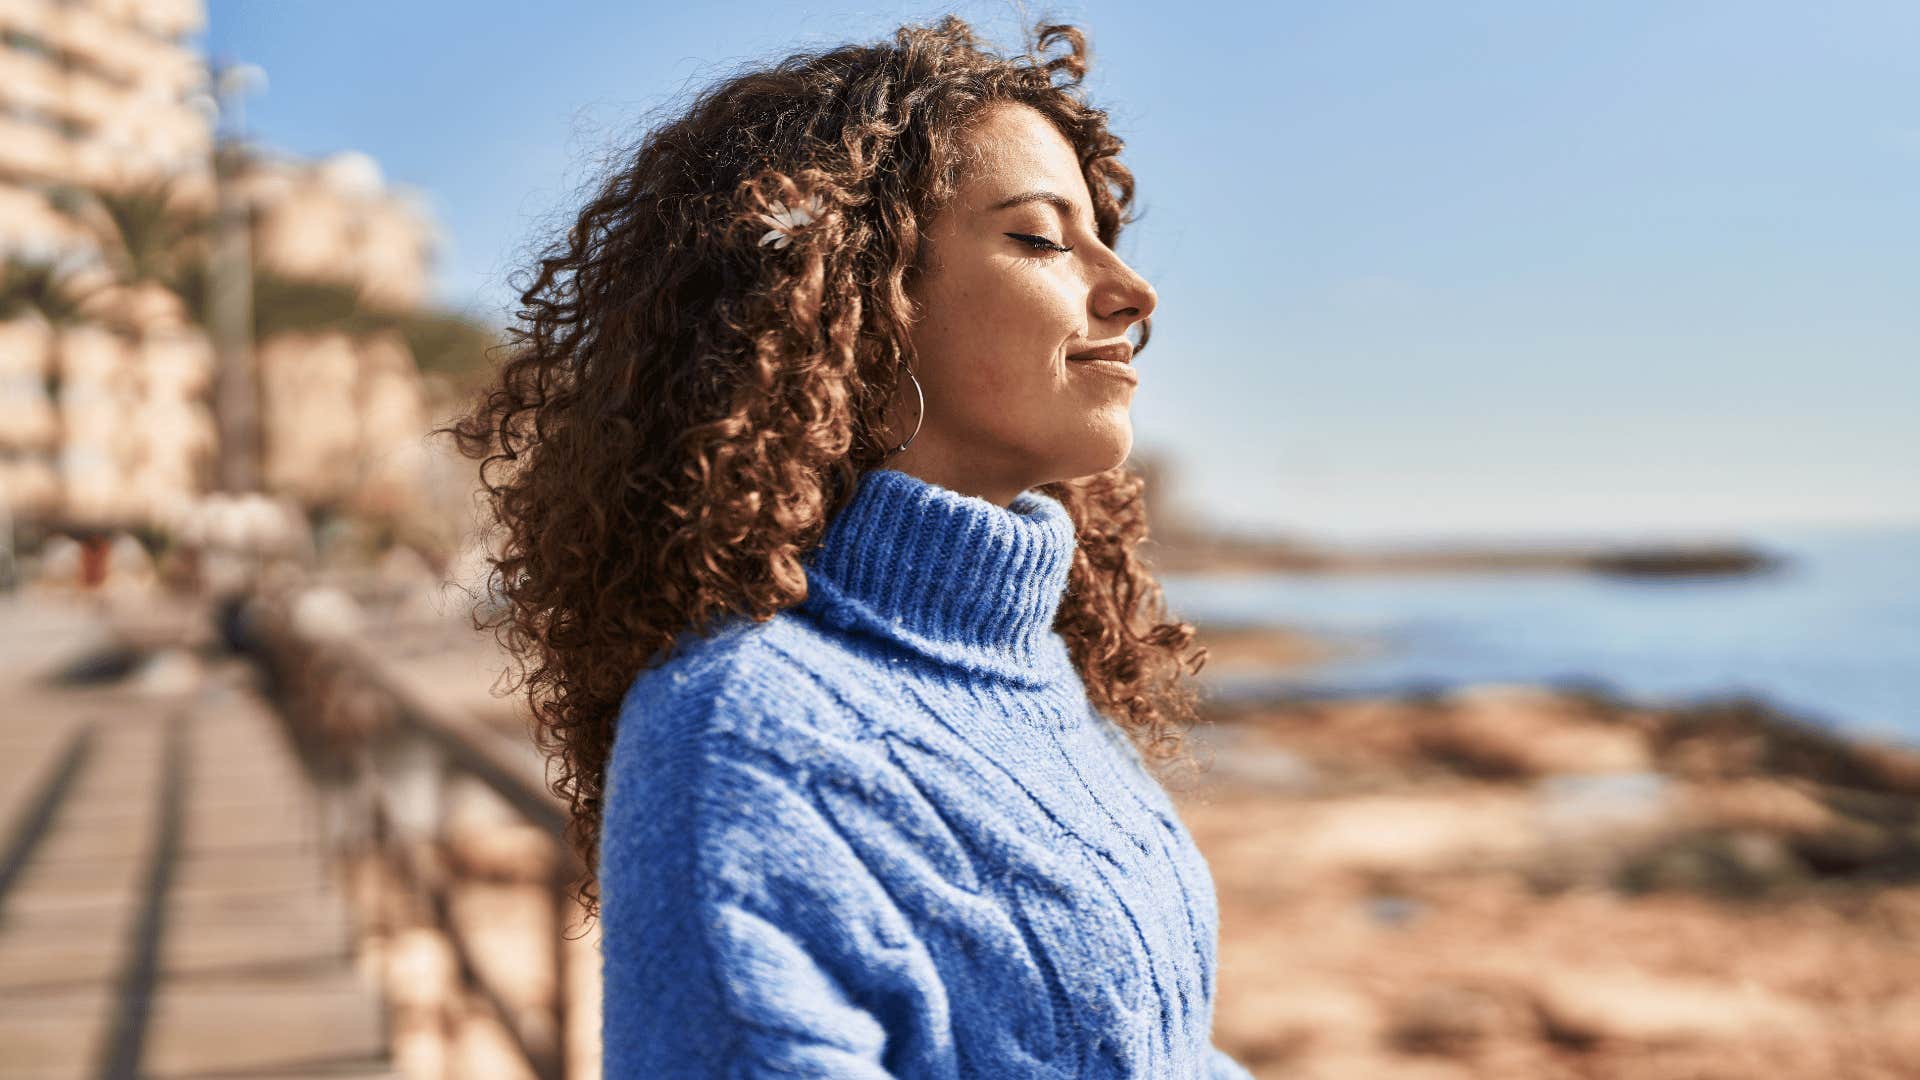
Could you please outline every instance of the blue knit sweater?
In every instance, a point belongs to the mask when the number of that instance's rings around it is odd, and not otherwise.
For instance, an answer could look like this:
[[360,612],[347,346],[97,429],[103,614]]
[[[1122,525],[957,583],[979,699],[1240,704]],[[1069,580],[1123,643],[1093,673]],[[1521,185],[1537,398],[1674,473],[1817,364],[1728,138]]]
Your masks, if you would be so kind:
[[867,473],[808,561],[809,599],[761,623],[736,615],[637,676],[622,705],[606,784],[601,854],[604,1067],[608,1078],[734,1077],[941,1078],[1055,1077],[1250,1080],[1248,1072],[1211,1044],[1218,912],[1208,864],[1123,732],[1093,709],[1054,622],[1077,544],[1071,517],[1058,501],[1031,489],[1004,507],[887,468]]

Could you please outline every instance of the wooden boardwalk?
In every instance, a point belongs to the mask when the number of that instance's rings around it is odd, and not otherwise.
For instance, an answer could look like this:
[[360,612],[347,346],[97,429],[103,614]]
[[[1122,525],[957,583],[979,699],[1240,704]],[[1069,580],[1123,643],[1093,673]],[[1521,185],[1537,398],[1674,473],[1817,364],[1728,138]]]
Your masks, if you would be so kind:
[[399,1077],[388,1057],[387,1020],[377,980],[356,967],[352,915],[324,852],[310,787],[244,660],[223,660],[172,690],[143,690],[138,679],[81,686],[48,683],[39,676],[101,635],[99,620],[84,609],[0,596],[0,1079],[78,1078]]

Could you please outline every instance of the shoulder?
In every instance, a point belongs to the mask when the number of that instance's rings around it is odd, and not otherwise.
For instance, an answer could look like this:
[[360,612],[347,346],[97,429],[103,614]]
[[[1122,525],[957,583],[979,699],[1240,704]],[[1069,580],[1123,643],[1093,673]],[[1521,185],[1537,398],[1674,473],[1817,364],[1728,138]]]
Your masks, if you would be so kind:
[[639,673],[621,706],[604,790],[605,816],[601,839],[608,910],[619,911],[618,893],[631,898],[648,881],[648,891],[704,906],[758,891],[820,890],[820,903],[846,904],[848,918],[866,917],[888,906],[875,865],[899,865],[909,845],[900,818],[912,791],[880,734],[836,695],[837,680],[811,669],[808,649],[777,616],[766,622],[737,621],[685,646],[664,663]]
[[624,869],[651,875],[691,872],[684,855],[698,843],[699,826],[734,814],[753,819],[792,808],[785,794],[804,787],[807,777],[797,766],[808,758],[840,757],[855,738],[842,732],[826,695],[770,641],[779,617],[765,622],[730,616],[705,634],[685,637],[673,652],[636,673],[618,708],[606,770],[602,843],[607,875],[617,877]]
[[810,727],[851,740],[859,737],[858,727],[833,690],[834,668],[845,661],[810,649],[791,614],[783,612],[762,623],[743,617],[726,618],[709,633],[685,638],[670,656],[636,672],[620,704],[616,724],[620,735],[643,727],[651,738],[729,737],[760,738],[789,736],[795,728]]
[[636,673],[619,706],[608,767],[610,788],[699,791],[736,772],[735,764],[746,760],[802,785],[812,778],[865,776],[884,764],[884,754],[875,735],[882,715],[857,668],[866,661],[826,640],[806,621],[784,611],[761,623],[744,617],[729,618],[708,634],[687,638],[671,656]]

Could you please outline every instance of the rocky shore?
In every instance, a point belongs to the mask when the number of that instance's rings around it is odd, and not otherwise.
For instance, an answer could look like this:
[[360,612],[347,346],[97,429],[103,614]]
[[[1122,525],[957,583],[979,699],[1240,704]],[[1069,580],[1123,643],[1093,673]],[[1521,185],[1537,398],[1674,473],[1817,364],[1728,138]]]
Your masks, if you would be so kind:
[[[1216,1040],[1261,1077],[1497,1080],[1914,1077],[1920,1061],[1920,750],[1853,741],[1741,697],[1659,709],[1588,690],[1493,685],[1412,698],[1211,703],[1197,736],[1211,769],[1166,780],[1213,869],[1222,913]],[[1310,661],[1317,646],[1289,632],[1209,633],[1200,638],[1214,650],[1205,674]]]
[[1783,557],[1743,543],[1665,543],[1634,545],[1574,545],[1529,547],[1425,546],[1373,550],[1318,545],[1277,538],[1162,529],[1163,534],[1143,545],[1143,555],[1158,572],[1190,574],[1258,573],[1399,573],[1524,571],[1570,571],[1629,578],[1657,578],[1742,575],[1777,571],[1787,564]]

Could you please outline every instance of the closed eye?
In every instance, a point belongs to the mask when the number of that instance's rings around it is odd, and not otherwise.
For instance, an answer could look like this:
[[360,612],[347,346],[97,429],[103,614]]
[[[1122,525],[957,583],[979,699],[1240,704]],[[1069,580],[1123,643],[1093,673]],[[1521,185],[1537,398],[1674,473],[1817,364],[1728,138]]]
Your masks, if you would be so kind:
[[1074,247],[1060,245],[1044,237],[1027,234],[1013,233],[1006,233],[1009,237],[1017,239],[1037,249],[1055,252],[1067,252],[1072,251]]

